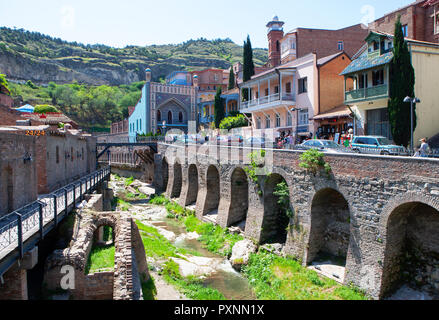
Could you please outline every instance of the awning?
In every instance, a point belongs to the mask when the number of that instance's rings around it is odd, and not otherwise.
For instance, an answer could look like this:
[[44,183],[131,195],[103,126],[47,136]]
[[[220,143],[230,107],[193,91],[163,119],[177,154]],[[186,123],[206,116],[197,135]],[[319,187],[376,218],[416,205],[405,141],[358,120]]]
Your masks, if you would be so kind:
[[351,112],[347,106],[343,105],[327,111],[328,112],[322,113],[314,117],[313,120],[321,120],[337,118],[349,117],[351,114]]

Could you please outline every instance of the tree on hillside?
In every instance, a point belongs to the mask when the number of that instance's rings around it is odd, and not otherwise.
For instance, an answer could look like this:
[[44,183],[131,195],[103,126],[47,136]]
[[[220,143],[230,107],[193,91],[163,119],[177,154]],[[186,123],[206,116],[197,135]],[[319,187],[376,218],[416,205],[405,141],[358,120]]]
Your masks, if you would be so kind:
[[221,99],[222,91],[221,87],[218,87],[214,103],[214,112],[215,128],[219,128],[220,125],[225,116],[225,113],[224,102],[222,98]]
[[234,89],[236,85],[235,81],[235,77],[233,69],[233,67],[231,67],[230,72],[229,79],[228,90],[230,90]]
[[0,74],[0,87],[2,86],[6,88],[9,92],[10,90],[8,86],[8,82],[4,74]]
[[[390,125],[394,141],[398,145],[408,146],[411,135],[411,122],[410,111],[411,107],[409,103],[404,102],[405,96],[414,97],[415,73],[411,62],[411,58],[407,43],[405,42],[399,15],[395,27],[393,53],[394,56],[390,64],[389,89],[389,97],[388,108]],[[415,107],[413,116],[414,122],[414,130],[416,127],[416,109]]]
[[[255,68],[253,60],[253,51],[249,35],[248,35],[247,39],[248,40],[244,42],[243,63],[243,81],[245,82],[251,79],[251,78],[255,73]],[[243,99],[246,100],[248,99],[248,89],[243,89],[242,92]]]
[[255,66],[253,60],[253,51],[251,43],[250,37],[248,34],[247,40],[244,44],[243,68],[243,78],[244,82],[250,80],[253,75],[255,75]]

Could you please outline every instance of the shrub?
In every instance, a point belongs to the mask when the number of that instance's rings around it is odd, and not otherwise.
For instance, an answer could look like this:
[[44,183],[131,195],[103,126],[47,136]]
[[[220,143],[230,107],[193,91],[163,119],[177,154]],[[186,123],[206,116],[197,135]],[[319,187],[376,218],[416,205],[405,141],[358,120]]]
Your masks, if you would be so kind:
[[324,169],[328,175],[330,174],[332,170],[329,164],[326,163],[324,159],[324,154],[315,149],[310,149],[312,150],[308,150],[300,156],[300,162],[299,166],[316,175],[317,173],[320,169]]
[[49,105],[37,105],[36,107],[35,105],[34,113],[40,114],[51,113],[58,113],[59,111],[56,107]]
[[240,114],[238,115],[233,117],[228,117],[222,120],[219,127],[221,129],[230,130],[234,128],[237,128],[244,127],[248,126],[248,122],[244,115]]

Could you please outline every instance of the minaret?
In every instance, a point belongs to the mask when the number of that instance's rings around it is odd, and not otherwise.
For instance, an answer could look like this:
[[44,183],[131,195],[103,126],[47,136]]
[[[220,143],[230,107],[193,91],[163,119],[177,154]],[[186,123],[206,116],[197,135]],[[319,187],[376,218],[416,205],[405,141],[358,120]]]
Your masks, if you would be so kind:
[[146,78],[146,82],[151,82],[151,78],[152,74],[151,75],[151,70],[152,69],[148,68],[145,70]]
[[281,64],[281,46],[280,42],[283,38],[284,34],[283,28],[284,22],[280,21],[276,15],[267,25],[268,31],[269,53],[269,59],[268,63],[270,67],[275,67]]

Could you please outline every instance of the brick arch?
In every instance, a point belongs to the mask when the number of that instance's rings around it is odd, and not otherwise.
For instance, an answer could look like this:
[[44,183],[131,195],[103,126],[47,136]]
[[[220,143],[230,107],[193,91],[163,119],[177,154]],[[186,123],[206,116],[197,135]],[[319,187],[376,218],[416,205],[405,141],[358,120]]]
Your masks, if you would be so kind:
[[190,205],[197,202],[198,195],[199,189],[199,170],[196,164],[194,163],[193,163],[188,165],[187,171],[188,173],[187,178],[188,186],[188,190],[185,202],[186,202],[186,205]]
[[351,221],[353,218],[353,214],[349,199],[343,189],[338,187],[335,182],[329,181],[319,181],[318,187],[310,196],[308,202],[309,225],[307,241],[308,247],[305,262],[308,264],[319,258],[326,256],[329,258],[334,257],[339,257],[343,259],[345,265],[351,246],[352,232]]
[[278,172],[283,172],[282,168],[280,170],[274,170],[265,180],[263,184],[263,200],[264,210],[260,240],[261,243],[286,243],[288,234],[287,229],[289,225],[290,221],[286,213],[281,211],[278,202],[278,197],[274,195],[274,191],[277,185],[282,182],[286,182],[290,191],[290,204],[292,207],[291,200],[291,182],[288,181],[288,176]]
[[163,157],[162,162],[161,160],[162,174],[162,189],[165,193],[166,192],[168,188],[169,178],[169,163],[167,157]]
[[387,232],[387,227],[388,221],[392,213],[399,207],[405,204],[410,203],[416,202],[425,204],[439,211],[439,198],[430,196],[424,193],[416,192],[408,192],[404,194],[398,195],[391,199],[388,203],[383,209],[381,214],[380,223],[380,233],[382,237],[385,237]]
[[211,164],[207,166],[204,177],[205,177],[206,198],[205,205],[203,211],[203,215],[205,215],[212,211],[213,211],[219,208],[220,198],[221,198],[220,194],[221,188],[221,169],[217,165]]
[[249,206],[249,184],[248,177],[244,169],[239,166],[235,166],[227,178],[230,182],[230,206],[228,212],[227,222],[227,226],[230,226],[234,224],[238,223],[247,219],[248,210]]
[[177,157],[172,167],[173,179],[172,190],[171,188],[170,197],[173,198],[178,198],[181,196],[183,181],[183,170],[182,165],[179,159]]
[[[405,194],[394,197],[383,210],[382,219],[380,219],[380,233],[377,238],[382,244],[382,269],[379,291],[380,298],[393,293],[402,285],[411,285],[409,279],[420,279],[421,286],[432,292],[434,300],[439,298],[438,294],[432,279],[426,275],[430,274],[426,267],[434,269],[437,265],[437,258],[439,254],[439,240],[436,235],[439,228],[439,199],[420,193],[410,192]],[[404,274],[408,274],[408,279],[403,277]]]

